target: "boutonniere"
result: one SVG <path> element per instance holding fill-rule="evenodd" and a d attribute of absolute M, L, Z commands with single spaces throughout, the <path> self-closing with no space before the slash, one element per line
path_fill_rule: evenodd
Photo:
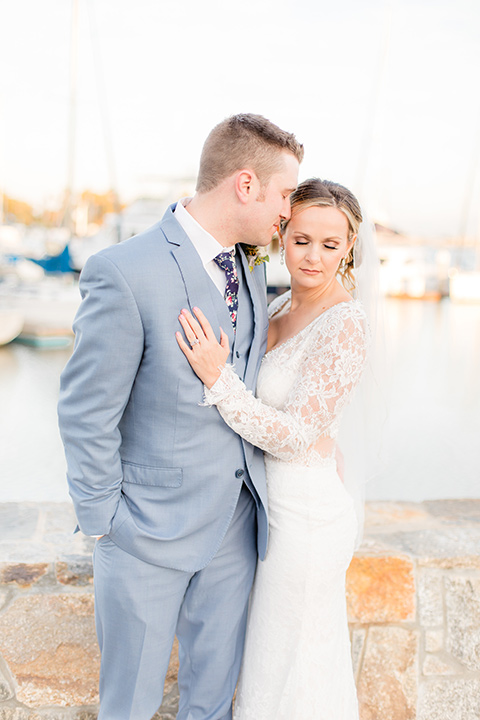
<path fill-rule="evenodd" d="M 258 246 L 242 244 L 242 248 L 247 258 L 250 272 L 252 272 L 255 266 L 269 261 L 269 256 L 267 252 L 266 248 Z"/>

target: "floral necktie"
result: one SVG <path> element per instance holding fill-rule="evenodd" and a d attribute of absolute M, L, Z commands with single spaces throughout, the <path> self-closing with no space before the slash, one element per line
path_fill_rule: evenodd
<path fill-rule="evenodd" d="M 230 315 L 234 331 L 236 331 L 236 325 L 238 306 L 238 296 L 239 284 L 235 258 L 235 249 L 219 253 L 214 259 L 217 265 L 225 272 L 226 278 L 226 286 L 224 296 Z"/>

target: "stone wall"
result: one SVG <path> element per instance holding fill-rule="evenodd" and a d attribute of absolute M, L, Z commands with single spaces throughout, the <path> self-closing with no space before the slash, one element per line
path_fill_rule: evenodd
<path fill-rule="evenodd" d="M 436 501 L 419 504 L 397 503 L 374 503 L 368 504 L 365 541 L 353 560 L 347 576 L 347 600 L 351 625 L 352 655 L 360 700 L 361 720 L 475 720 L 480 718 L 480 501 Z M 0 720 L 93 720 L 97 717 L 99 656 L 94 629 L 91 553 L 93 541 L 79 534 L 73 535 L 74 519 L 69 504 L 0 504 Z M 165 700 L 155 720 L 173 720 L 178 696 L 175 680 L 177 662 L 175 648 L 166 684 Z"/>
<path fill-rule="evenodd" d="M 368 505 L 365 541 L 353 560 L 347 577 L 347 595 L 352 633 L 352 648 L 362 720 L 478 720 L 480 716 L 480 500 L 452 501 L 432 501 L 419 504 L 397 503 L 373 503 Z"/>

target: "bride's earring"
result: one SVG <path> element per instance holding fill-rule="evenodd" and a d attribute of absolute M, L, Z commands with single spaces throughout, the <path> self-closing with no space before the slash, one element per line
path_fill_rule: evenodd
<path fill-rule="evenodd" d="M 346 268 L 346 266 L 350 263 L 353 258 L 353 255 L 350 249 L 346 256 L 343 257 L 341 261 L 341 265 L 342 269 Z"/>
<path fill-rule="evenodd" d="M 283 265 L 285 264 L 285 250 L 284 246 L 281 246 L 280 251 L 280 264 Z"/>

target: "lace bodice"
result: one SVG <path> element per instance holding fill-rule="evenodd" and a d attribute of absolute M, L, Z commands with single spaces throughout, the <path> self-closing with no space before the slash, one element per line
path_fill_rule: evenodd
<path fill-rule="evenodd" d="M 232 366 L 226 366 L 211 389 L 205 389 L 205 404 L 216 405 L 220 413 L 229 426 L 246 440 L 262 449 L 271 457 L 286 462 L 307 465 L 321 464 L 325 458 L 333 457 L 341 414 L 361 376 L 365 362 L 367 341 L 366 319 L 361 304 L 356 301 L 341 302 L 329 308 L 293 337 L 269 351 L 263 358 L 258 380 L 256 397 L 246 388 Z M 291 303 L 289 291 L 273 301 L 269 309 L 269 317 L 286 311 Z"/>

